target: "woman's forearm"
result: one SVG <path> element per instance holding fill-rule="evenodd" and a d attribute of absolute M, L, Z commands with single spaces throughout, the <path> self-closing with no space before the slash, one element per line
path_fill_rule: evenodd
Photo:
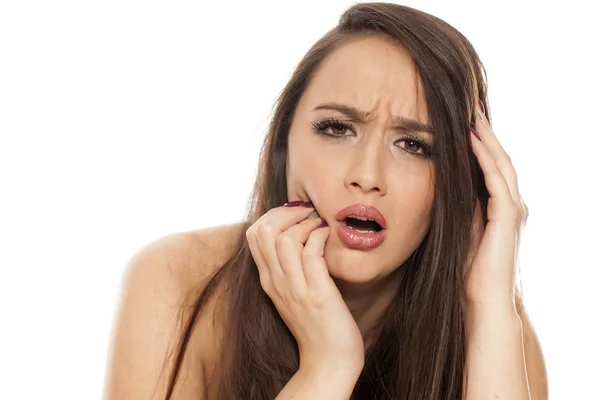
<path fill-rule="evenodd" d="M 473 305 L 469 310 L 469 318 L 467 330 L 467 375 L 466 400 L 508 399 L 513 400 L 530 400 L 524 354 L 522 326 L 520 319 L 512 304 L 491 306 Z"/>

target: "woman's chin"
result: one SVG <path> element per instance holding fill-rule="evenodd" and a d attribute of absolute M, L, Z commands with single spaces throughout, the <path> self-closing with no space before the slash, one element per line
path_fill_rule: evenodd
<path fill-rule="evenodd" d="M 351 249 L 332 249 L 332 251 L 325 253 L 324 258 L 329 272 L 333 279 L 351 283 L 368 283 L 377 280 L 381 274 L 380 268 L 375 261 L 367 254 Z"/>

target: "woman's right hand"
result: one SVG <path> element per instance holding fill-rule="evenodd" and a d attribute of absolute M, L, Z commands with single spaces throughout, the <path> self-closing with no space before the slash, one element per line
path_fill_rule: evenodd
<path fill-rule="evenodd" d="M 330 232 L 329 226 L 319 227 L 323 221 L 320 217 L 306 218 L 315 210 L 312 203 L 293 202 L 280 207 L 273 208 L 263 215 L 245 232 L 252 255 L 258 267 L 262 288 L 271 299 L 282 318 L 298 343 L 300 355 L 300 367 L 309 369 L 322 367 L 331 368 L 348 368 L 352 372 L 361 371 L 364 364 L 364 342 L 359 329 L 337 287 L 328 272 L 327 266 L 323 257 L 325 242 Z"/>

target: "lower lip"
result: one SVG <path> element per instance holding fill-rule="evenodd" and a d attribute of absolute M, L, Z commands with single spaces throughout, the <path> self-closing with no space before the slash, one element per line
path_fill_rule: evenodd
<path fill-rule="evenodd" d="M 338 235 L 343 243 L 350 248 L 359 249 L 370 249 L 375 248 L 382 244 L 385 239 L 385 230 L 373 233 L 362 233 L 348 227 L 344 221 L 340 221 L 340 224 L 337 230 Z"/>

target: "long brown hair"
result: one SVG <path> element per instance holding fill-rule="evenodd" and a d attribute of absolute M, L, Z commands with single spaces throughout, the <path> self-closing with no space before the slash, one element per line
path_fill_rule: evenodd
<path fill-rule="evenodd" d="M 405 268 L 401 285 L 393 301 L 382 318 L 378 338 L 367 351 L 364 368 L 354 390 L 354 395 L 362 399 L 408 399 L 421 400 L 460 399 L 462 395 L 466 352 L 465 268 L 476 199 L 480 200 L 486 224 L 488 193 L 483 180 L 483 175 L 470 148 L 469 126 L 474 126 L 475 107 L 480 99 L 484 104 L 485 112 L 491 122 L 487 99 L 485 70 L 471 43 L 449 24 L 427 13 L 404 6 L 386 3 L 354 4 L 342 14 L 337 25 L 314 44 L 300 62 L 276 102 L 272 119 L 261 151 L 257 178 L 248 204 L 247 217 L 238 237 L 233 255 L 216 273 L 196 298 L 192 314 L 179 341 L 166 399 L 170 399 L 181 368 L 183 358 L 199 312 L 224 278 L 228 285 L 226 324 L 220 361 L 219 399 L 274 399 L 299 368 L 298 347 L 293 337 L 260 284 L 258 272 L 244 233 L 261 215 L 287 202 L 286 163 L 288 135 L 297 104 L 322 61 L 339 46 L 353 39 L 370 35 L 385 35 L 410 51 L 421 80 L 432 126 L 435 132 L 434 165 L 436 173 L 435 196 L 429 232 L 415 251 L 399 268 Z"/>

